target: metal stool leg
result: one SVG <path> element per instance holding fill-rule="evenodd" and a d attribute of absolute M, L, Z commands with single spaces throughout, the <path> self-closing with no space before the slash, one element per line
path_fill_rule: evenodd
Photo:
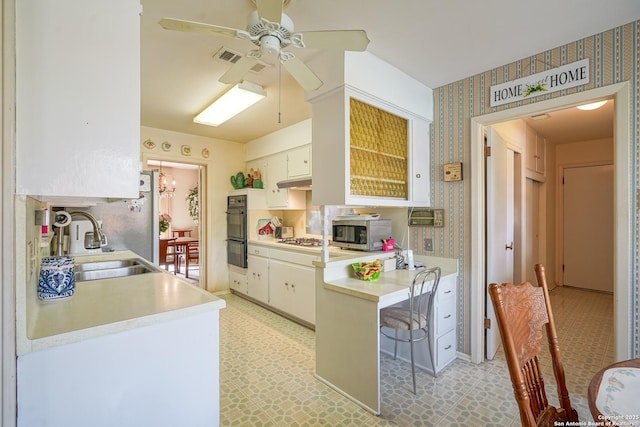
<path fill-rule="evenodd" d="M 416 380 L 415 372 L 414 351 L 413 331 L 411 329 L 410 331 L 410 351 L 412 375 L 413 383 L 413 393 L 416 394 Z"/>
<path fill-rule="evenodd" d="M 395 332 L 395 336 L 396 340 L 394 340 L 394 360 L 396 360 L 397 353 L 398 339 L 397 341 L 398 335 L 398 331 L 396 328 Z"/>

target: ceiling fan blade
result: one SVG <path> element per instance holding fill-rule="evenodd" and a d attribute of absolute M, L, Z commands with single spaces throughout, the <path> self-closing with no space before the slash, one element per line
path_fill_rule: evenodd
<path fill-rule="evenodd" d="M 311 91 L 319 88 L 323 83 L 311 70 L 309 67 L 296 57 L 294 57 L 283 62 L 282 63 L 286 69 L 302 87 L 305 91 Z"/>
<path fill-rule="evenodd" d="M 282 15 L 283 7 L 283 0 L 256 0 L 255 2 L 259 16 L 271 22 L 280 23 Z"/>
<path fill-rule="evenodd" d="M 241 80 L 248 71 L 258 62 L 258 58 L 246 56 L 240 59 L 220 77 L 219 82 L 227 84 L 234 84 Z"/>
<path fill-rule="evenodd" d="M 365 51 L 368 45 L 369 41 L 365 30 L 329 30 L 327 31 L 312 31 L 296 33 L 302 35 L 302 41 L 307 48 L 318 49 L 335 49 L 351 51 Z"/>
<path fill-rule="evenodd" d="M 159 21 L 159 23 L 164 29 L 188 32 L 200 32 L 216 34 L 220 34 L 236 38 L 246 35 L 246 31 L 237 29 L 201 23 L 176 19 L 170 18 L 164 18 Z"/>

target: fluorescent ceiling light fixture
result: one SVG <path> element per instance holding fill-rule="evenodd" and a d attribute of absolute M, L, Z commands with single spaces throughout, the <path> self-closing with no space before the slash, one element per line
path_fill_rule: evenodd
<path fill-rule="evenodd" d="M 235 85 L 194 118 L 194 122 L 197 123 L 216 127 L 253 105 L 259 101 L 266 97 L 266 93 L 260 85 L 248 81 L 244 81 Z"/>
<path fill-rule="evenodd" d="M 608 101 L 606 100 L 602 101 L 591 103 L 577 106 L 578 109 L 583 110 L 594 110 L 601 107 L 602 106 Z"/>

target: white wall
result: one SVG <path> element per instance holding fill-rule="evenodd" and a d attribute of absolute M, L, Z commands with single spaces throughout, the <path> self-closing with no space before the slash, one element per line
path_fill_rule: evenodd
<path fill-rule="evenodd" d="M 602 139 L 587 141 L 573 143 L 559 144 L 555 145 L 556 165 L 584 164 L 594 162 L 613 162 L 613 138 Z"/>
<path fill-rule="evenodd" d="M 162 166 L 162 170 L 167 176 L 167 186 L 172 187 L 172 180 L 175 180 L 175 188 L 174 197 L 161 198 L 159 203 L 160 209 L 160 213 L 169 213 L 172 218 L 170 229 L 193 229 L 192 236 L 196 236 L 198 232 L 198 227 L 190 216 L 188 209 L 188 204 L 185 199 L 190 189 L 198 184 L 198 169 L 185 169 Z M 145 166 L 144 169 L 159 169 L 159 166 Z"/>
<path fill-rule="evenodd" d="M 206 178 L 203 184 L 206 199 L 207 225 L 201 223 L 203 239 L 206 243 L 205 252 L 205 259 L 207 270 L 204 287 L 211 292 L 228 290 L 228 273 L 226 251 L 226 196 L 233 189 L 230 182 L 230 176 L 234 175 L 240 170 L 244 169 L 243 157 L 244 149 L 242 144 L 236 142 L 203 137 L 147 127 L 141 127 L 141 142 L 142 159 L 144 164 L 150 159 L 198 164 L 206 167 Z M 156 145 L 152 148 L 147 148 L 144 143 L 148 139 Z M 164 142 L 170 143 L 171 147 L 168 151 L 161 147 Z M 191 155 L 186 155 L 183 146 L 189 146 Z M 208 149 L 208 158 L 202 151 Z"/>
<path fill-rule="evenodd" d="M 249 142 L 245 146 L 244 160 L 249 161 L 268 156 L 283 151 L 307 144 L 312 143 L 311 124 L 311 119 L 307 119 Z"/>

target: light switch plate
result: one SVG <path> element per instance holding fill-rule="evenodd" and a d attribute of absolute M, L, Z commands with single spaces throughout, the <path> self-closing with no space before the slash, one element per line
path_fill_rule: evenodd
<path fill-rule="evenodd" d="M 462 163 L 458 162 L 459 163 L 450 163 L 444 164 L 444 181 L 458 181 L 462 180 Z"/>
<path fill-rule="evenodd" d="M 140 184 L 139 191 L 143 191 L 146 192 L 151 191 L 151 186 L 150 182 L 151 178 L 150 175 L 142 174 L 140 176 Z"/>

